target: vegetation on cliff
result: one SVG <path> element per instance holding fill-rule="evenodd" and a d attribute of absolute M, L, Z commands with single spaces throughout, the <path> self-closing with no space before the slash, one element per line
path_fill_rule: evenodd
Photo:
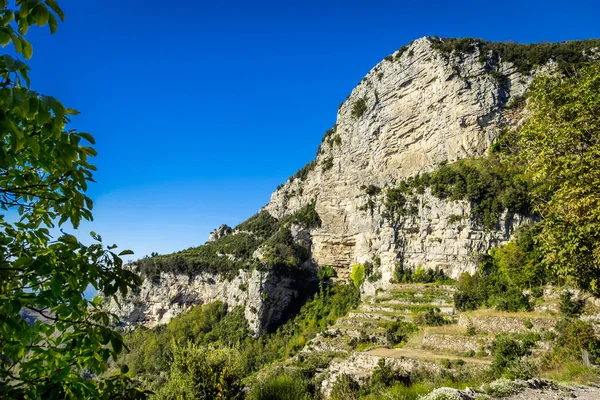
<path fill-rule="evenodd" d="M 194 393 L 198 390 L 208 390 L 212 393 L 237 387 L 243 378 L 274 362 L 293 356 L 305 346 L 311 338 L 334 323 L 337 318 L 347 314 L 349 310 L 357 306 L 359 299 L 359 290 L 348 284 L 332 284 L 328 278 L 321 282 L 319 291 L 302 307 L 298 314 L 274 332 L 255 338 L 251 336 L 242 308 L 228 309 L 224 303 L 218 302 L 196 307 L 188 312 L 176 317 L 166 325 L 151 329 L 138 329 L 124 337 L 128 350 L 119 362 L 129 365 L 130 375 L 140 381 L 143 387 L 157 391 L 157 399 L 179 398 L 174 393 Z M 235 380 L 228 379 L 219 386 L 222 371 L 235 374 Z M 211 359 L 213 350 L 223 356 L 220 361 Z M 204 371 L 197 377 L 194 371 Z M 184 362 L 186 357 L 190 358 L 189 363 Z"/>
<path fill-rule="evenodd" d="M 157 255 L 141 259 L 136 262 L 137 268 L 141 275 L 157 282 L 159 281 L 161 272 L 167 272 L 194 275 L 203 272 L 222 275 L 230 279 L 236 276 L 240 270 L 249 270 L 253 268 L 276 270 L 284 274 L 301 274 L 307 272 L 302 266 L 309 258 L 309 253 L 304 243 L 294 241 L 290 229 L 290 225 L 296 225 L 304 229 L 310 229 L 320 226 L 321 222 L 314 203 L 309 203 L 298 211 L 279 220 L 270 215 L 267 211 L 261 211 L 236 227 L 234 232 L 200 246 L 191 248 L 175 253 L 167 255 Z M 254 254 L 259 247 L 263 251 L 260 261 Z"/>
<path fill-rule="evenodd" d="M 445 56 L 452 54 L 456 55 L 478 51 L 480 55 L 480 61 L 494 64 L 499 57 L 503 61 L 512 63 L 521 74 L 528 74 L 535 68 L 543 65 L 552 60 L 556 62 L 561 70 L 565 70 L 580 66 L 590 61 L 590 55 L 600 47 L 600 39 L 594 39 L 575 41 L 569 41 L 558 43 L 546 43 L 524 44 L 505 42 L 491 42 L 480 39 L 470 38 L 441 38 L 435 37 L 429 37 L 430 42 L 435 49 Z"/>

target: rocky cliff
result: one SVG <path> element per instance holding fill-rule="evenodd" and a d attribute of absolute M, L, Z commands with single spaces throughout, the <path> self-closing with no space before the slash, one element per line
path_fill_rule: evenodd
<path fill-rule="evenodd" d="M 453 278 L 465 271 L 474 271 L 476 256 L 510 238 L 514 220 L 500 221 L 497 230 L 488 231 L 466 218 L 461 223 L 449 223 L 450 215 L 469 216 L 470 204 L 466 202 L 441 200 L 424 193 L 419 200 L 419 212 L 404 224 L 403 234 L 406 238 L 402 249 L 395 242 L 393 229 L 382 216 L 383 210 L 380 203 L 370 212 L 360 210 L 367 200 L 364 186 L 392 187 L 405 178 L 434 169 L 441 164 L 463 158 L 484 155 L 504 125 L 517 122 L 513 115 L 507 116 L 504 110 L 508 102 L 523 95 L 537 71 L 522 75 L 512 63 L 496 59 L 493 68 L 488 61 L 481 61 L 483 55 L 475 48 L 468 52 L 445 53 L 434 48 L 432 40 L 422 37 L 374 67 L 339 108 L 336 126 L 325 138 L 314 161 L 300 177 L 291 178 L 273 194 L 265 210 L 279 218 L 298 209 L 308 202 L 315 201 L 317 211 L 323 222 L 321 227 L 312 231 L 313 256 L 316 263 L 333 265 L 343 271 L 354 263 L 380 257 L 383 282 L 389 281 L 395 262 L 401 257 L 408 266 L 441 267 Z"/>
<path fill-rule="evenodd" d="M 392 221 L 385 203 L 385 190 L 396 186 L 406 179 L 456 160 L 484 155 L 502 130 L 516 126 L 521 119 L 520 108 L 506 107 L 519 102 L 536 74 L 555 67 L 558 63 L 552 46 L 536 50 L 537 63 L 517 61 L 532 58 L 513 56 L 527 46 L 516 45 L 504 46 L 469 40 L 447 41 L 435 38 L 420 38 L 387 57 L 370 71 L 339 108 L 335 126 L 327 131 L 315 159 L 278 188 L 260 214 L 235 229 L 221 227 L 211 234 L 211 246 L 238 237 L 253 243 L 241 245 L 236 241 L 212 251 L 211 259 L 206 258 L 204 249 L 171 262 L 169 269 L 147 274 L 140 292 L 127 301 L 122 314 L 129 322 L 151 325 L 166 322 L 173 316 L 193 305 L 218 300 L 245 307 L 245 314 L 255 332 L 260 333 L 269 325 L 278 321 L 298 302 L 306 276 L 313 276 L 319 265 L 332 265 L 341 277 L 348 277 L 352 264 L 376 260 L 375 277 L 363 289 L 372 294 L 376 288 L 388 285 L 394 269 L 399 263 L 406 267 L 440 268 L 451 277 L 475 270 L 478 256 L 509 239 L 524 217 L 503 212 L 492 229 L 469 217 L 473 205 L 466 201 L 452 201 L 434 196 L 429 188 L 412 196 L 412 211 Z M 299 266 L 309 273 L 300 279 L 282 275 L 275 266 L 289 268 Z M 228 262 L 228 274 L 211 265 L 215 259 L 219 265 Z M 319 223 L 297 224 L 301 219 L 311 218 Z"/>

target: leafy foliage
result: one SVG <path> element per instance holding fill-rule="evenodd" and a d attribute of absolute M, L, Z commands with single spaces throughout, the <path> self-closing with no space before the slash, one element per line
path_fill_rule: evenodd
<path fill-rule="evenodd" d="M 443 270 L 439 268 L 433 269 L 428 268 L 426 269 L 421 265 L 417 266 L 417 268 L 413 270 L 412 268 L 406 267 L 400 262 L 397 262 L 394 270 L 393 281 L 395 283 L 429 283 L 450 284 L 455 282 L 445 274 Z"/>
<path fill-rule="evenodd" d="M 202 245 L 167 255 L 155 255 L 141 259 L 136 262 L 137 268 L 141 275 L 159 281 L 161 272 L 172 272 L 192 275 L 201 272 L 208 272 L 221 275 L 229 279 L 233 278 L 242 270 L 248 270 L 255 268 L 275 269 L 286 274 L 301 274 L 308 273 L 300 266 L 311 257 L 303 244 L 294 243 L 289 228 L 290 224 L 297 224 L 306 229 L 315 228 L 321 226 L 321 220 L 315 208 L 315 203 L 311 202 L 296 212 L 279 220 L 271 216 L 268 212 L 263 210 L 247 220 L 238 225 L 233 233 Z M 263 259 L 261 263 L 252 256 L 261 245 L 264 249 Z"/>
<path fill-rule="evenodd" d="M 488 229 L 495 229 L 498 224 L 498 219 L 504 210 L 522 215 L 531 215 L 532 209 L 529 193 L 531 189 L 530 179 L 515 167 L 505 163 L 501 163 L 499 158 L 492 154 L 479 159 L 461 160 L 455 163 L 442 166 L 434 172 L 422 175 L 413 181 L 413 185 L 424 185 L 430 188 L 433 195 L 439 198 L 448 198 L 452 200 L 468 200 L 471 204 L 471 218 L 483 225 Z"/>
<path fill-rule="evenodd" d="M 361 118 L 363 114 L 367 111 L 368 108 L 367 103 L 367 98 L 363 97 L 359 99 L 353 104 L 353 107 L 351 113 L 352 117 L 357 120 Z"/>
<path fill-rule="evenodd" d="M 252 388 L 247 397 L 248 400 L 297 400 L 310 399 L 314 398 L 305 381 L 297 377 L 292 376 L 288 374 L 279 374 L 265 379 L 261 381 Z"/>
<path fill-rule="evenodd" d="M 172 319 L 169 324 L 152 329 L 138 329 L 125 337 L 129 350 L 121 360 L 131 366 L 131 374 L 141 380 L 146 388 L 156 390 L 164 385 L 173 373 L 180 375 L 185 371 L 173 370 L 172 361 L 177 351 L 206 353 L 207 349 L 234 349 L 241 357 L 243 368 L 238 374 L 240 379 L 275 361 L 290 357 L 303 348 L 308 340 L 334 323 L 337 318 L 347 314 L 349 310 L 357 306 L 359 299 L 359 291 L 348 285 L 335 285 L 328 281 L 323 281 L 318 292 L 301 308 L 298 314 L 275 331 L 256 338 L 252 337 L 242 307 L 229 310 L 224 303 L 218 302 L 196 307 L 191 310 Z M 196 385 L 184 376 L 173 380 L 183 385 Z M 196 393 L 194 388 L 185 389 L 185 393 Z M 194 348 L 189 349 L 188 343 Z"/>
<path fill-rule="evenodd" d="M 256 236 L 263 238 L 267 238 L 274 234 L 278 227 L 278 220 L 265 210 L 261 210 L 261 211 L 253 216 L 247 220 L 239 224 L 235 229 L 241 231 L 245 231 L 250 232 Z"/>
<path fill-rule="evenodd" d="M 565 290 L 565 291 L 561 293 L 560 300 L 560 312 L 566 317 L 577 317 L 583 313 L 585 306 L 585 299 L 573 299 L 573 294 L 569 290 Z"/>
<path fill-rule="evenodd" d="M 206 400 L 219 399 L 236 400 L 244 398 L 243 385 L 241 381 L 244 371 L 243 363 L 239 351 L 227 348 L 215 349 L 209 349 L 193 345 L 188 345 L 184 347 L 175 346 L 173 350 L 173 360 L 170 367 L 170 375 L 165 384 L 156 394 L 155 398 L 159 400 L 193 400 L 197 399 Z"/>
<path fill-rule="evenodd" d="M 365 279 L 365 267 L 363 264 L 357 263 L 352 266 L 351 273 L 351 279 L 355 287 L 360 288 L 362 285 Z"/>
<path fill-rule="evenodd" d="M 600 122 L 600 63 L 596 62 L 580 70 L 578 74 L 568 77 L 548 76 L 538 77 L 531 86 L 528 107 L 532 114 L 518 135 L 520 150 L 518 162 L 526 166 L 537 185 L 534 195 L 537 207 L 543 217 L 542 229 L 539 236 L 544 262 L 560 275 L 572 279 L 577 285 L 596 294 L 600 293 Z"/>
<path fill-rule="evenodd" d="M 433 47 L 446 56 L 453 54 L 479 52 L 481 62 L 493 62 L 499 58 L 506 62 L 514 64 L 518 71 L 523 74 L 527 74 L 536 67 L 544 64 L 551 60 L 555 60 L 560 68 L 564 70 L 573 66 L 578 66 L 590 60 L 585 56 L 589 54 L 590 50 L 600 46 L 600 40 L 596 39 L 579 41 L 570 41 L 558 43 L 548 43 L 526 44 L 492 42 L 471 38 L 458 38 L 460 39 L 432 37 L 428 38 Z"/>
<path fill-rule="evenodd" d="M 492 353 L 494 357 L 492 365 L 492 371 L 495 377 L 500 377 L 504 375 L 519 362 L 521 358 L 530 354 L 531 343 L 525 343 L 522 344 L 505 335 L 497 336 L 492 345 Z M 527 379 L 532 377 L 518 377 Z"/>
<path fill-rule="evenodd" d="M 70 118 L 78 112 L 66 107 L 54 97 L 43 95 L 31 90 L 27 64 L 5 54 L 0 59 L 0 208 L 17 216 L 15 223 L 0 216 L 0 315 L 0 392 L 7 398 L 140 398 L 145 395 L 131 386 L 131 382 L 119 374 L 102 378 L 92 378 L 106 372 L 109 358 L 115 359 L 123 349 L 122 336 L 111 328 L 117 317 L 103 311 L 100 298 L 90 301 L 83 296 L 89 285 L 109 296 L 124 295 L 139 284 L 138 276 L 123 268 L 120 256 L 131 252 L 115 253 L 115 246 L 103 247 L 99 234 L 91 233 L 95 243 L 86 247 L 75 236 L 64 233 L 57 240 L 51 236 L 50 229 L 70 222 L 77 229 L 82 219 L 92 220 L 92 200 L 84 194 L 96 168 L 89 161 L 97 153 L 91 146 L 95 141 L 90 134 L 67 129 Z M 31 25 L 48 26 L 51 33 L 57 32 L 58 20 L 64 20 L 63 13 L 55 0 L 35 1 L 18 0 L 14 2 L 0 1 L 0 43 L 3 47 L 12 43 L 16 52 L 29 60 L 33 52 L 32 46 L 24 37 Z M 33 318 L 32 323 L 23 317 L 24 313 Z"/>
<path fill-rule="evenodd" d="M 394 321 L 396 322 L 391 322 L 386 325 L 386 330 L 385 334 L 388 345 L 395 346 L 402 343 L 406 341 L 410 335 L 418 330 L 417 326 L 413 323 L 401 321 Z"/>
<path fill-rule="evenodd" d="M 315 168 L 316 164 L 316 160 L 313 160 L 305 165 L 305 166 L 296 172 L 293 176 L 294 179 L 298 179 L 302 181 L 305 181 L 308 176 L 308 173 Z"/>
<path fill-rule="evenodd" d="M 485 306 L 489 307 L 493 306 L 500 310 L 509 311 L 531 310 L 533 306 L 529 296 L 522 291 L 526 288 L 537 287 L 552 280 L 552 275 L 547 274 L 545 269 L 540 264 L 541 257 L 535 244 L 532 239 L 536 235 L 539 227 L 535 225 L 522 227 L 516 234 L 516 238 L 503 247 L 494 249 L 481 262 L 479 271 L 472 276 L 468 274 L 461 275 L 457 282 L 457 291 L 454 295 L 454 299 L 457 309 L 461 311 L 472 310 Z"/>

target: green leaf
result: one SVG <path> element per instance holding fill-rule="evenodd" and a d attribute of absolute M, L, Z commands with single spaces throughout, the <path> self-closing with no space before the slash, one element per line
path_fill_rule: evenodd
<path fill-rule="evenodd" d="M 55 34 L 58 28 L 58 22 L 56 18 L 53 14 L 49 13 L 48 21 L 49 27 L 51 34 Z"/>
<path fill-rule="evenodd" d="M 45 25 L 48 23 L 50 14 L 48 10 L 44 4 L 42 3 L 38 3 L 38 4 L 34 9 L 36 20 L 37 25 L 40 27 Z"/>
<path fill-rule="evenodd" d="M 83 138 L 85 139 L 92 144 L 95 144 L 95 140 L 93 136 L 91 134 L 84 132 L 78 132 L 77 134 Z"/>
<path fill-rule="evenodd" d="M 45 0 L 45 3 L 58 15 L 62 22 L 63 20 L 64 22 L 65 16 L 63 12 L 58 5 L 59 4 L 55 1 L 57 0 Z"/>
<path fill-rule="evenodd" d="M 119 258 L 121 256 L 128 255 L 132 255 L 135 253 L 131 250 L 124 250 L 122 251 L 118 254 Z"/>
<path fill-rule="evenodd" d="M 31 58 L 33 53 L 33 49 L 31 45 L 27 40 L 22 37 L 19 39 L 21 40 L 22 48 L 22 52 L 23 56 L 25 59 L 29 59 Z"/>

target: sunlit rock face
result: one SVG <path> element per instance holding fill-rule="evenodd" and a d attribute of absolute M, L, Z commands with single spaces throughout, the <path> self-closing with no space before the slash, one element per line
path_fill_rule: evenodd
<path fill-rule="evenodd" d="M 378 259 L 379 280 L 366 282 L 362 289 L 368 293 L 388 285 L 395 266 L 399 262 L 408 267 L 440 268 L 453 278 L 464 272 L 475 272 L 479 255 L 509 240 L 516 227 L 524 222 L 523 217 L 502 215 L 495 230 L 487 230 L 469 219 L 471 208 L 469 202 L 442 200 L 432 196 L 429 190 L 417 196 L 417 210 L 393 226 L 385 216 L 382 192 L 371 207 L 364 207 L 369 198 L 364 188 L 372 184 L 383 189 L 394 187 L 402 180 L 422 172 L 434 170 L 443 163 L 484 155 L 501 130 L 522 122 L 521 113 L 505 109 L 509 101 L 523 95 L 537 72 L 549 68 L 551 63 L 524 76 L 510 63 L 496 60 L 493 66 L 481 61 L 479 52 L 444 54 L 433 48 L 429 38 L 421 38 L 374 67 L 338 109 L 336 128 L 324 139 L 312 164 L 301 177 L 291 178 L 273 193 L 264 210 L 279 219 L 292 214 L 314 202 L 321 221 L 320 227 L 301 232 L 292 227 L 293 238 L 309 247 L 313 265 L 332 265 L 341 278 L 349 277 L 352 264 Z M 127 323 L 151 326 L 167 322 L 176 315 L 195 305 L 221 300 L 232 306 L 242 306 L 253 331 L 258 334 L 284 319 L 288 310 L 298 305 L 303 297 L 301 282 L 270 272 L 241 271 L 232 281 L 218 275 L 197 274 L 193 276 L 162 273 L 158 281 L 145 280 L 139 293 L 132 295 L 118 312 Z M 229 227 L 221 226 L 211 233 L 210 241 L 236 232 Z M 252 256 L 261 259 L 262 252 L 260 248 Z"/>
<path fill-rule="evenodd" d="M 351 264 L 380 257 L 381 263 L 382 283 L 389 281 L 395 264 L 400 260 L 407 266 L 440 267 L 453 277 L 475 270 L 477 256 L 509 239 L 516 225 L 522 222 L 520 217 L 501 218 L 497 230 L 489 231 L 469 221 L 470 205 L 466 202 L 440 200 L 426 193 L 419 198 L 418 214 L 405 220 L 401 232 L 394 230 L 382 215 L 384 208 L 379 201 L 372 210 L 361 210 L 367 199 L 363 186 L 392 187 L 405 178 L 434 169 L 442 163 L 485 154 L 503 126 L 517 123 L 518 119 L 503 111 L 510 99 L 524 94 L 534 75 L 521 75 L 512 64 L 499 61 L 493 72 L 481 61 L 477 49 L 470 54 L 443 54 L 433 48 L 428 37 L 415 40 L 400 56 L 397 52 L 391 61 L 384 60 L 373 68 L 339 108 L 335 131 L 322 143 L 313 167 L 304 180 L 291 178 L 273 194 L 265 209 L 277 218 L 290 214 L 311 201 L 316 201 L 316 209 L 322 219 L 322 226 L 312 231 L 313 257 L 318 264 L 335 266 L 341 276 L 347 276 Z M 362 115 L 357 116 L 355 105 L 358 101 L 364 104 Z M 461 222 L 449 221 L 451 215 L 466 216 Z"/>

